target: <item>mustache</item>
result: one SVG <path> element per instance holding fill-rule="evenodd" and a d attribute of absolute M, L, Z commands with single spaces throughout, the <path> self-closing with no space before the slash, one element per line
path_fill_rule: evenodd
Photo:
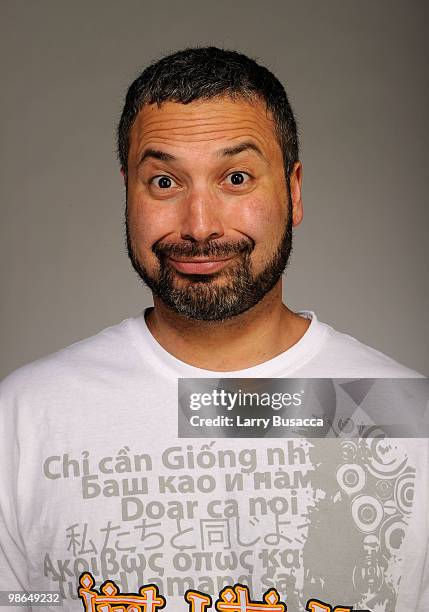
<path fill-rule="evenodd" d="M 195 257 L 211 257 L 209 256 L 222 257 L 242 253 L 250 254 L 256 245 L 253 240 L 249 238 L 240 240 L 235 242 L 220 242 L 212 241 L 205 244 L 199 244 L 194 242 L 172 243 L 165 244 L 156 242 L 152 247 L 153 253 L 160 259 L 170 256 Z"/>

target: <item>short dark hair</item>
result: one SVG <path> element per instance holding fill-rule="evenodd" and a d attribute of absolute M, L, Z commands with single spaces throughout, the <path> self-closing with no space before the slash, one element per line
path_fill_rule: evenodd
<path fill-rule="evenodd" d="M 233 98 L 242 97 L 253 99 L 258 97 L 265 102 L 273 117 L 278 138 L 283 154 L 285 174 L 288 179 L 299 154 L 299 145 L 296 122 L 283 85 L 269 70 L 244 54 L 215 47 L 197 47 L 181 50 L 166 56 L 148 66 L 129 87 L 117 131 L 117 145 L 118 157 L 122 167 L 126 172 L 129 147 L 129 139 L 130 131 L 138 113 L 144 105 L 171 101 L 186 104 L 196 100 L 213 98 L 227 95 Z"/>

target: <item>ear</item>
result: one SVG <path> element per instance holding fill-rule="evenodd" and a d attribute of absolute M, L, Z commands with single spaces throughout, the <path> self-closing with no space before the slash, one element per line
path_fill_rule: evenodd
<path fill-rule="evenodd" d="M 303 216 L 302 187 L 302 181 L 303 171 L 301 162 L 297 161 L 294 165 L 290 175 L 290 192 L 292 204 L 292 216 L 293 226 L 298 226 L 302 222 Z"/>

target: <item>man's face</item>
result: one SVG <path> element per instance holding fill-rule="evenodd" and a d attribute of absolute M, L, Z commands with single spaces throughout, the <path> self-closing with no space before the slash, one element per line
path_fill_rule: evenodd
<path fill-rule="evenodd" d="M 224 320 L 244 312 L 255 305 L 279 282 L 291 251 L 292 227 L 301 221 L 300 165 L 296 163 L 291 179 L 291 192 L 286 183 L 282 153 L 276 135 L 273 121 L 260 101 L 234 100 L 226 97 L 204 101 L 196 101 L 186 105 L 173 102 L 143 106 L 131 130 L 127 177 L 127 205 L 126 220 L 128 252 L 135 270 L 158 298 L 173 311 L 189 318 L 203 320 Z"/>

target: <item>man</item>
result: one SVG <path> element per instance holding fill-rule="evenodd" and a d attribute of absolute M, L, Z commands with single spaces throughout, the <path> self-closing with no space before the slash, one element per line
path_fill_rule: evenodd
<path fill-rule="evenodd" d="M 118 151 L 127 194 L 126 221 L 128 253 L 135 271 L 153 292 L 153 308 L 15 372 L 3 382 L 1 420 L 2 485 L 0 503 L 0 588 L 11 590 L 60 590 L 67 610 L 83 609 L 77 590 L 82 572 L 91 573 L 97 587 L 110 578 L 124 593 L 137 593 L 140 586 L 154 583 L 167 600 L 167 610 L 186 609 L 185 590 L 209 594 L 214 601 L 225 585 L 246 584 L 255 600 L 274 587 L 291 610 L 302 610 L 310 597 L 334 605 L 354 605 L 384 612 L 429 610 L 427 555 L 427 444 L 425 440 L 325 440 L 216 437 L 210 440 L 178 436 L 177 381 L 182 378 L 252 379 L 411 378 L 420 376 L 377 351 L 319 321 L 313 311 L 293 312 L 282 302 L 282 276 L 292 249 L 292 228 L 302 221 L 301 174 L 295 121 L 284 89 L 274 75 L 244 55 L 211 47 L 181 50 L 148 67 L 130 87 L 118 129 Z"/>

